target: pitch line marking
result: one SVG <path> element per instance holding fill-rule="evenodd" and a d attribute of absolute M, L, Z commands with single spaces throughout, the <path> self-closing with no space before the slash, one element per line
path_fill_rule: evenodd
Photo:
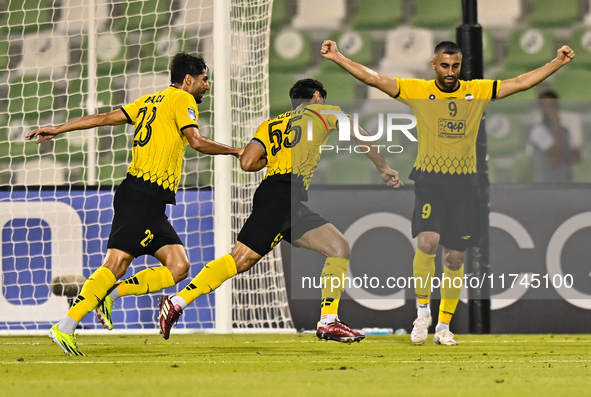
<path fill-rule="evenodd" d="M 175 360 L 167 361 L 145 360 L 100 361 L 82 361 L 74 359 L 70 361 L 27 361 L 23 362 L 11 361 L 1 361 L 0 365 L 52 364 L 72 364 L 76 365 L 81 364 L 166 364 L 170 363 L 183 364 L 251 364 L 276 363 L 283 363 L 287 364 L 295 362 L 292 360 L 234 360 L 230 361 L 222 360 L 194 361 Z M 528 363 L 535 364 L 558 363 L 587 363 L 591 362 L 589 359 L 575 360 L 559 360 L 553 359 L 543 360 L 494 360 L 489 360 L 396 360 L 392 361 L 386 360 L 370 360 L 362 361 L 358 360 L 352 361 L 344 360 L 343 363 L 353 362 L 360 363 L 373 363 L 380 362 L 411 364 L 427 363 L 436 364 L 473 363 L 481 363 L 486 364 L 493 363 L 512 363 L 521 364 Z M 330 363 L 334 364 L 334 360 L 317 360 L 309 362 L 321 364 Z"/>

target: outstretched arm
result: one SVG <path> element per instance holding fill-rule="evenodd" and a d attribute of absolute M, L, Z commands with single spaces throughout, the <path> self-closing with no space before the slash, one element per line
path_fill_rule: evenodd
<path fill-rule="evenodd" d="M 40 143 L 52 139 L 56 136 L 61 133 L 77 130 L 89 129 L 91 128 L 108 125 L 119 125 L 127 123 L 128 120 L 125 114 L 121 109 L 118 109 L 110 112 L 90 115 L 75 119 L 59 126 L 51 127 L 44 127 L 31 131 L 25 137 L 30 140 L 36 137 L 36 143 Z"/>
<path fill-rule="evenodd" d="M 398 171 L 390 168 L 383 157 L 379 152 L 375 145 L 368 145 L 368 143 L 359 139 L 354 133 L 354 125 L 353 120 L 349 118 L 351 129 L 351 135 L 358 145 L 363 145 L 368 146 L 370 150 L 365 154 L 374 164 L 380 173 L 381 178 L 388 186 L 396 188 L 405 185 L 400 180 Z M 370 136 L 364 129 L 359 126 L 359 134 L 366 136 Z"/>
<path fill-rule="evenodd" d="M 539 68 L 523 74 L 515 78 L 502 81 L 497 97 L 498 99 L 503 98 L 518 92 L 526 90 L 535 86 L 547 78 L 563 66 L 568 63 L 574 58 L 575 54 L 569 46 L 562 46 L 557 52 L 557 57 L 545 65 Z"/>
<path fill-rule="evenodd" d="M 321 55 L 326 58 L 335 62 L 357 79 L 366 84 L 379 89 L 389 95 L 393 97 L 398 94 L 398 88 L 396 80 L 394 78 L 380 74 L 375 71 L 360 64 L 352 61 L 340 53 L 335 42 L 329 40 L 325 40 L 322 45 L 321 51 Z"/>
<path fill-rule="evenodd" d="M 239 159 L 245 148 L 237 148 L 225 145 L 217 142 L 200 134 L 199 128 L 192 126 L 182 130 L 182 132 L 187 138 L 189 145 L 194 149 L 202 153 L 211 155 L 224 154 L 231 154 L 235 156 Z"/>

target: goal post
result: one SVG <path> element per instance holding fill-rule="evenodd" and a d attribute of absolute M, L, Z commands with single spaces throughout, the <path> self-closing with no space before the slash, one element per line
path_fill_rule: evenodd
<path fill-rule="evenodd" d="M 268 59 L 272 0 L 42 0 L 38 1 L 0 0 L 0 50 L 0 154 L 0 232 L 2 259 L 0 269 L 0 334 L 41 334 L 66 313 L 69 305 L 65 287 L 56 289 L 54 280 L 76 276 L 88 277 L 102 262 L 110 229 L 113 195 L 131 159 L 132 126 L 119 126 L 66 134 L 40 145 L 23 140 L 26 132 L 39 126 L 55 125 L 83 115 L 115 109 L 144 95 L 165 88 L 169 81 L 168 67 L 171 56 L 178 51 L 200 54 L 209 63 L 212 90 L 198 107 L 201 133 L 234 146 L 246 146 L 259 124 L 269 117 L 268 88 Z M 263 174 L 242 172 L 237 161 L 229 156 L 206 156 L 187 148 L 176 206 L 167 209 L 167 215 L 185 244 L 192 266 L 187 280 L 162 292 L 173 293 L 183 288 L 206 263 L 229 252 L 251 208 L 252 196 Z M 250 270 L 190 305 L 178 322 L 177 332 L 293 332 L 280 254 L 275 250 Z M 117 299 L 113 317 L 117 333 L 156 333 L 157 299 L 160 293 Z M 134 260 L 126 276 L 159 264 L 153 257 L 141 257 Z M 105 332 L 90 314 L 81 322 L 82 332 Z"/>
<path fill-rule="evenodd" d="M 231 0 L 219 0 L 214 3 L 213 48 L 213 57 L 215 68 L 216 82 L 214 100 L 214 122 L 215 140 L 225 144 L 232 145 L 231 94 L 231 72 L 230 68 L 231 54 L 227 49 L 231 47 L 231 26 L 230 22 L 231 8 Z M 231 159 L 227 156 L 215 156 L 215 213 L 214 229 L 215 243 L 215 256 L 220 257 L 230 252 L 232 247 L 232 236 L 231 223 L 232 201 L 231 193 L 232 173 Z M 232 282 L 226 282 L 220 286 L 216 292 L 216 330 L 221 333 L 228 333 L 232 331 Z"/>
<path fill-rule="evenodd" d="M 270 26 L 273 0 L 232 0 L 230 14 L 230 73 L 231 113 L 229 117 L 232 121 L 232 142 L 234 146 L 247 146 L 259 124 L 269 118 L 269 68 Z M 243 273 L 232 279 L 232 332 L 295 332 L 288 303 L 280 249 L 276 247 L 247 272 Z M 240 168 L 238 162 L 233 162 L 232 183 L 232 193 L 231 242 L 236 241 L 238 233 L 251 211 L 251 204 L 254 193 L 263 176 L 263 171 L 256 173 L 245 173 Z"/>

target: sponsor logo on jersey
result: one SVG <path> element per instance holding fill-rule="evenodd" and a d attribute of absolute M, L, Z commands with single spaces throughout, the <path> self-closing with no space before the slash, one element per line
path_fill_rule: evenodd
<path fill-rule="evenodd" d="M 457 139 L 465 137 L 465 130 L 466 124 L 465 120 L 441 119 L 439 119 L 438 125 L 438 129 L 439 137 Z"/>
<path fill-rule="evenodd" d="M 430 94 L 429 96 L 429 100 L 434 101 L 436 98 L 437 97 L 433 94 Z"/>

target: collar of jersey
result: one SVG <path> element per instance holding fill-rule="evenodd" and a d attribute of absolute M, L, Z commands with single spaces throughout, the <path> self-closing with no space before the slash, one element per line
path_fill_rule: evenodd
<path fill-rule="evenodd" d="M 458 80 L 458 84 L 457 88 L 456 88 L 452 90 L 445 90 L 439 87 L 436 80 L 433 80 L 434 84 L 439 91 L 445 93 L 451 93 L 455 92 L 459 90 L 461 86 L 461 80 Z"/>

